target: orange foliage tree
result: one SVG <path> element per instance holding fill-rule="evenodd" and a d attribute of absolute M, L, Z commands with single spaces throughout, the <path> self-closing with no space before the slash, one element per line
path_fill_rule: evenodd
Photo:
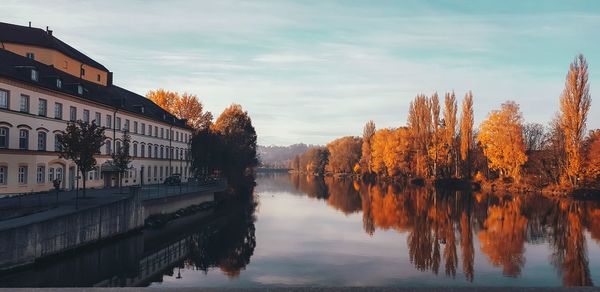
<path fill-rule="evenodd" d="M 187 120 L 188 125 L 198 130 L 207 129 L 211 125 L 213 117 L 211 112 L 204 112 L 204 106 L 198 99 L 196 95 L 186 93 L 180 94 L 176 92 L 167 91 L 163 89 L 157 89 L 159 90 L 149 91 L 145 96 L 161 107 L 174 115 L 178 118 Z"/>
<path fill-rule="evenodd" d="M 361 155 L 360 164 L 360 169 L 361 173 L 371 173 L 372 171 L 370 167 L 371 163 L 371 146 L 373 135 L 375 134 L 376 128 L 375 123 L 371 120 L 365 124 L 363 131 Z"/>
<path fill-rule="evenodd" d="M 361 157 L 361 148 L 362 142 L 360 138 L 348 136 L 337 139 L 329 143 L 327 146 L 329 153 L 328 170 L 334 173 L 352 173 L 356 164 L 358 163 Z"/>
<path fill-rule="evenodd" d="M 519 180 L 522 166 L 527 160 L 523 138 L 522 116 L 516 103 L 509 101 L 501 105 L 501 110 L 492 111 L 486 120 L 481 123 L 478 139 L 482 146 L 484 153 L 488 160 L 488 165 L 490 169 L 498 170 L 502 177 L 509 177 Z"/>
<path fill-rule="evenodd" d="M 465 96 L 462 105 L 462 109 L 460 123 L 460 149 L 461 159 L 465 165 L 465 169 L 464 174 L 467 178 L 471 178 L 471 152 L 473 148 L 473 126 L 474 122 L 473 107 L 473 96 L 470 90 Z"/>
<path fill-rule="evenodd" d="M 560 99 L 560 108 L 561 112 L 560 119 L 560 123 L 565 136 L 566 163 L 566 173 L 564 174 L 569 183 L 573 186 L 577 185 L 577 181 L 581 178 L 583 160 L 581 147 L 585 132 L 587 116 L 591 103 L 591 97 L 589 92 L 588 75 L 588 67 L 587 62 L 584 56 L 579 54 L 571 64 L 566 79 L 565 88 Z"/>
<path fill-rule="evenodd" d="M 380 175 L 395 176 L 401 174 L 405 174 L 409 171 L 410 145 L 410 134 L 408 129 L 404 127 L 403 128 L 393 129 L 383 129 L 376 131 L 373 140 L 371 147 L 371 168 L 375 173 Z"/>

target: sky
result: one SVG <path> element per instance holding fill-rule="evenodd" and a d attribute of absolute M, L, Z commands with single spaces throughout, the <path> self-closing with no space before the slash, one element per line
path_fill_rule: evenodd
<path fill-rule="evenodd" d="M 0 21 L 44 28 L 48 25 L 56 36 L 104 65 L 114 73 L 114 83 L 143 95 L 156 88 L 195 94 L 215 116 L 232 103 L 241 104 L 251 117 L 261 145 L 287 145 L 297 143 L 324 144 L 336 138 L 349 135 L 360 136 L 366 120 L 374 120 L 378 128 L 402 126 L 406 124 L 409 103 L 418 94 L 455 92 L 459 102 L 468 90 L 473 91 L 476 126 L 507 99 L 519 103 L 526 122 L 548 123 L 556 114 L 569 65 L 577 54 L 583 53 L 588 61 L 592 105 L 588 119 L 588 129 L 600 128 L 600 99 L 600 57 L 600 1 L 505 0 L 459 1 L 285 1 L 233 1 L 229 0 L 209 1 L 74 1 L 2 0 Z"/>

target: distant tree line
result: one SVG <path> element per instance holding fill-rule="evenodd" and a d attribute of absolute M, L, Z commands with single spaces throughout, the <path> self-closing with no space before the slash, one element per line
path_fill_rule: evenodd
<path fill-rule="evenodd" d="M 290 166 L 294 171 L 318 175 L 333 174 L 348 174 L 379 177 L 436 178 L 450 178 L 486 180 L 498 179 L 535 184 L 543 186 L 551 184 L 573 187 L 598 184 L 600 177 L 600 130 L 593 130 L 586 134 L 586 123 L 591 101 L 588 80 L 588 65 L 583 55 L 578 55 L 570 66 L 566 79 L 565 87 L 560 99 L 560 112 L 548 126 L 534 123 L 525 123 L 518 104 L 513 101 L 504 102 L 499 109 L 491 111 L 485 120 L 475 130 L 473 113 L 474 97 L 470 91 L 466 93 L 461 103 L 461 110 L 458 116 L 458 102 L 454 92 L 445 93 L 442 102 L 436 92 L 429 96 L 418 94 L 410 104 L 407 125 L 396 128 L 386 128 L 377 130 L 373 121 L 366 122 L 362 137 L 345 137 L 334 140 L 324 147 L 313 148 L 295 157 Z"/>

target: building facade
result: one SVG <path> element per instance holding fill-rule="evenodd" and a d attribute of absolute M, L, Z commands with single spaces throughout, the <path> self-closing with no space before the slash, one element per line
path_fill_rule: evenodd
<path fill-rule="evenodd" d="M 130 154 L 132 158 L 131 168 L 122 178 L 123 185 L 133 185 L 162 183 L 170 174 L 180 173 L 183 182 L 191 176 L 190 159 L 190 143 L 192 132 L 184 120 L 178 119 L 144 97 L 112 84 L 112 73 L 103 66 L 53 36 L 50 30 L 0 23 L 0 194 L 39 192 L 53 189 L 53 180 L 60 179 L 62 189 L 69 190 L 81 185 L 79 172 L 74 162 L 59 157 L 58 134 L 63 132 L 69 122 L 81 120 L 105 127 L 106 142 L 96 157 L 97 165 L 95 170 L 87 173 L 87 187 L 97 188 L 117 186 L 118 175 L 110 165 L 111 154 L 120 147 L 124 132 L 131 135 Z"/>

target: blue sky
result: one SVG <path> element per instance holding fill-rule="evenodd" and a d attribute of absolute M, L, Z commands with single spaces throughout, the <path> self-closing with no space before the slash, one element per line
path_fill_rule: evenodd
<path fill-rule="evenodd" d="M 600 46 L 600 1 L 484 1 L 133 1 L 3 1 L 0 5 L 1 21 L 25 25 L 30 21 L 37 27 L 51 26 L 56 36 L 78 48 L 113 71 L 115 83 L 141 94 L 156 88 L 195 93 L 215 116 L 233 102 L 241 104 L 251 115 L 259 136 L 259 143 L 285 145 L 299 142 L 323 144 L 340 136 L 361 134 L 364 123 L 372 118 L 379 128 L 405 125 L 408 104 L 415 94 L 454 91 L 461 100 L 467 90 L 472 90 L 475 97 L 476 125 L 505 100 L 515 100 L 520 105 L 526 121 L 546 123 L 555 115 L 569 64 L 578 53 L 584 53 L 590 65 L 590 84 L 593 101 L 587 128 L 600 128 L 600 101 L 594 100 L 600 88 Z"/>

